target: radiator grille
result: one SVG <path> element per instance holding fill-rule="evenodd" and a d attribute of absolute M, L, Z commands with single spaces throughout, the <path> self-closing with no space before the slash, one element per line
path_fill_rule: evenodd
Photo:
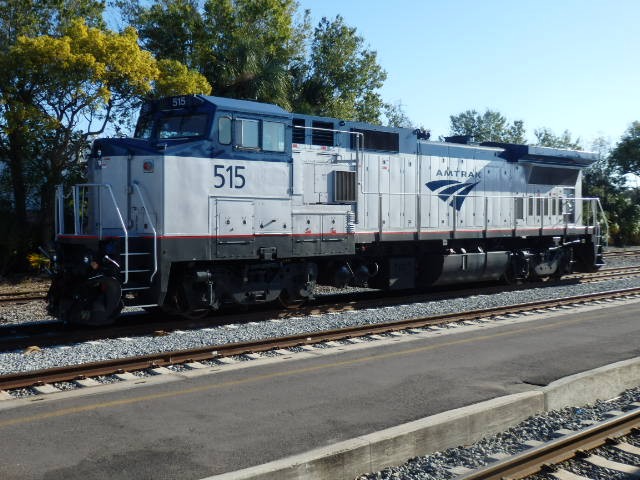
<path fill-rule="evenodd" d="M 334 171 L 334 202 L 339 203 L 348 203 L 357 201 L 356 194 L 356 172 L 350 171 Z"/>

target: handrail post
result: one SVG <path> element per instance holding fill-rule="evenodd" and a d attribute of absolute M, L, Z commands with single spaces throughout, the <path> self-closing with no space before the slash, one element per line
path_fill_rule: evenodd
<path fill-rule="evenodd" d="M 485 195 L 484 198 L 484 235 L 486 238 L 489 224 L 488 219 L 488 205 L 489 197 Z"/>
<path fill-rule="evenodd" d="M 74 234 L 77 235 L 79 234 L 79 222 L 78 199 L 78 190 L 79 186 L 75 185 L 72 190 L 73 211 L 74 217 Z"/>
<path fill-rule="evenodd" d="M 150 282 L 152 281 L 157 272 L 157 232 L 154 224 L 150 216 L 140 188 L 138 182 L 134 180 L 133 184 L 139 197 L 143 207 L 145 214 L 150 226 L 153 233 L 154 247 L 154 253 L 153 257 L 154 263 L 154 269 L 150 278 Z"/>
<path fill-rule="evenodd" d="M 451 204 L 452 214 L 452 230 L 454 237 L 457 229 L 457 212 L 455 206 L 455 202 L 457 198 L 457 195 L 453 195 Z"/>
<path fill-rule="evenodd" d="M 125 242 L 125 276 L 124 280 L 123 285 L 128 283 L 129 265 L 128 233 L 127 228 L 117 204 L 112 188 L 110 184 L 93 184 L 99 187 L 103 187 L 107 188 L 113 203 L 124 234 Z M 88 186 L 93 186 L 90 184 L 85 184 Z"/>
<path fill-rule="evenodd" d="M 64 209 L 64 192 L 63 185 L 56 185 L 56 200 L 55 204 L 56 226 L 56 234 L 65 234 Z"/>

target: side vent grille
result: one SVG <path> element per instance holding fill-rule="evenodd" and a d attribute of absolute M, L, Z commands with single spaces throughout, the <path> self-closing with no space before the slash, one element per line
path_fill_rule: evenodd
<path fill-rule="evenodd" d="M 334 171 L 334 202 L 339 203 L 349 203 L 356 202 L 357 198 L 356 181 L 356 172 L 350 171 Z"/>

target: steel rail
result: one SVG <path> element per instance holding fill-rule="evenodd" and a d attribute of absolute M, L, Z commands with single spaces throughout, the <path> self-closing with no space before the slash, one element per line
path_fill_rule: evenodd
<path fill-rule="evenodd" d="M 409 329 L 440 325 L 446 323 L 459 322 L 528 311 L 640 294 L 640 287 L 556 299 L 531 302 L 515 305 L 482 309 L 460 313 L 453 313 L 395 321 L 379 324 L 354 326 L 318 332 L 309 332 L 285 337 L 261 339 L 257 341 L 217 345 L 111 360 L 41 370 L 14 373 L 0 376 L 0 390 L 22 388 L 44 383 L 70 381 L 80 378 L 112 374 L 124 371 L 132 371 L 194 361 L 206 360 L 248 353 L 260 352 L 365 336 Z"/>
<path fill-rule="evenodd" d="M 41 294 L 34 295 L 30 293 L 21 293 L 17 294 L 5 295 L 0 296 L 0 303 L 21 303 L 29 301 L 40 300 L 44 300 L 46 297 L 46 292 Z"/>
<path fill-rule="evenodd" d="M 621 437 L 627 435 L 640 426 L 640 407 L 622 415 L 599 423 L 585 429 L 549 442 L 465 475 L 459 477 L 455 480 L 485 480 L 520 479 L 537 473 L 548 466 L 556 465 L 572 458 L 579 452 L 596 449 L 606 444 L 608 439 Z"/>
<path fill-rule="evenodd" d="M 630 256 L 640 255 L 640 249 L 633 249 L 635 250 L 615 251 L 607 251 L 604 255 L 605 258 L 609 257 L 613 257 Z"/>
<path fill-rule="evenodd" d="M 230 312 L 196 320 L 179 319 L 163 314 L 155 314 L 150 318 L 151 314 L 138 312 L 126 314 L 116 324 L 98 328 L 86 328 L 66 324 L 57 320 L 37 321 L 22 323 L 8 323 L 0 325 L 0 351 L 16 350 L 35 345 L 40 347 L 97 340 L 146 335 L 153 335 L 157 332 L 169 332 L 176 329 L 189 330 L 232 323 L 260 322 L 275 314 L 278 318 L 327 313 L 337 313 L 350 310 L 394 306 L 399 304 L 445 300 L 481 293 L 488 295 L 505 291 L 521 291 L 546 285 L 552 286 L 575 282 L 594 282 L 636 274 L 640 274 L 640 267 L 623 267 L 615 269 L 603 270 L 591 274 L 568 275 L 561 280 L 552 284 L 536 283 L 507 286 L 493 285 L 485 286 L 480 292 L 477 288 L 440 292 L 436 291 L 409 295 L 400 292 L 380 298 L 380 291 L 365 291 L 354 294 L 339 293 L 319 298 L 295 310 L 284 310 L 275 312 L 269 309 L 238 313 Z"/>
<path fill-rule="evenodd" d="M 596 279 L 620 276 L 626 273 L 640 273 L 640 266 L 628 266 L 624 267 L 616 267 L 608 268 L 594 272 L 586 273 L 568 274 L 563 277 L 563 280 L 574 279 Z M 40 290 L 34 291 L 0 292 L 0 303 L 5 303 L 40 300 L 46 299 L 47 290 Z M 536 284 L 531 284 L 530 287 L 535 287 Z"/>
<path fill-rule="evenodd" d="M 42 296 L 46 295 L 47 291 L 45 290 L 37 290 L 33 291 L 26 291 L 4 292 L 0 292 L 0 297 L 20 296 L 23 295 L 42 295 Z"/>

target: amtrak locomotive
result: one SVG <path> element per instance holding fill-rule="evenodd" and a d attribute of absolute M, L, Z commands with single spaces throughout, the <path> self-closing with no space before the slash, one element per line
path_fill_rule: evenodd
<path fill-rule="evenodd" d="M 590 270 L 602 264 L 602 245 L 607 225 L 598 199 L 581 197 L 581 170 L 596 159 L 591 153 L 523 145 L 491 143 L 473 144 L 457 137 L 448 142 L 428 141 L 424 131 L 389 127 L 291 113 L 269 104 L 198 95 L 167 98 L 144 105 L 133 138 L 96 139 L 88 163 L 88 183 L 75 185 L 70 192 L 57 189 L 55 274 L 47 301 L 50 314 L 71 323 L 104 324 L 114 321 L 124 305 L 154 306 L 189 317 L 207 314 L 227 303 L 247 305 L 276 301 L 293 306 L 312 296 L 316 284 L 360 285 L 393 290 L 501 279 L 510 282 L 556 277 L 571 270 Z"/>

